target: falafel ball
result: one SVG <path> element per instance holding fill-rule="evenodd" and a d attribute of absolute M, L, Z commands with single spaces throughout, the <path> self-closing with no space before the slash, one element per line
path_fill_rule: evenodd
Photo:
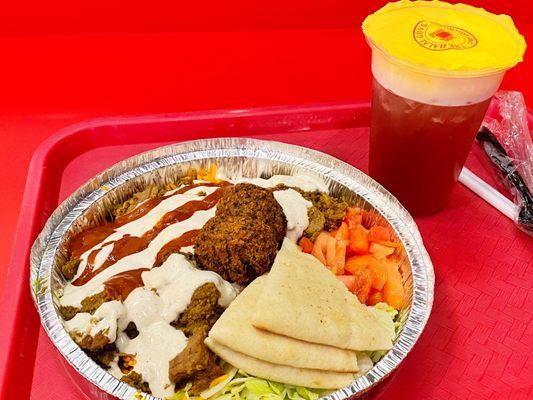
<path fill-rule="evenodd" d="M 275 234 L 278 246 L 280 246 L 286 234 L 287 226 L 287 222 L 282 208 L 277 201 L 270 190 L 248 183 L 240 183 L 225 190 L 224 194 L 218 203 L 216 213 L 217 216 L 239 216 L 260 221 L 272 228 Z"/>
<path fill-rule="evenodd" d="M 195 257 L 199 268 L 216 272 L 223 278 L 228 281 L 246 285 L 259 276 L 269 271 L 276 256 L 278 245 L 276 236 L 272 228 L 259 219 L 253 219 L 249 217 L 223 215 L 210 219 L 203 227 L 195 243 Z"/>

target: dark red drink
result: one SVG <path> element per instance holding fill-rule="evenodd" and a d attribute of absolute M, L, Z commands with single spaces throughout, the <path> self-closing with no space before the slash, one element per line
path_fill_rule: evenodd
<path fill-rule="evenodd" d="M 413 214 L 419 216 L 436 213 L 445 207 L 452 189 L 457 180 L 491 99 L 489 98 L 478 103 L 458 106 L 447 106 L 427 104 L 401 97 L 384 88 L 374 78 L 373 87 L 372 110 L 370 142 L 370 175 L 396 196 L 405 207 Z"/>

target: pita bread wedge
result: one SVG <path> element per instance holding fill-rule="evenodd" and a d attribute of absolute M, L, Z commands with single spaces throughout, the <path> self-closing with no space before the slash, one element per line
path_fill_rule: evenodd
<path fill-rule="evenodd" d="M 208 337 L 205 341 L 206 345 L 215 353 L 232 365 L 254 376 L 287 384 L 311 388 L 330 389 L 336 389 L 344 387 L 348 385 L 355 379 L 353 373 L 330 372 L 310 369 L 296 368 L 267 362 L 242 354 L 222 345 Z"/>
<path fill-rule="evenodd" d="M 313 343 L 318 343 L 341 348 L 360 351 L 373 350 L 387 350 L 392 347 L 391 328 L 369 308 L 361 304 L 343 283 L 339 280 L 314 257 L 300 251 L 294 243 L 285 239 L 272 267 L 256 305 L 252 323 L 256 327 L 274 333 Z"/>
<path fill-rule="evenodd" d="M 358 372 L 357 356 L 354 351 L 319 344 L 311 343 L 279 335 L 253 327 L 251 322 L 257 300 L 260 296 L 268 277 L 262 276 L 253 281 L 248 287 L 243 290 L 224 312 L 209 332 L 209 337 L 218 343 L 232 350 L 260 360 L 293 367 L 342 372 Z"/>

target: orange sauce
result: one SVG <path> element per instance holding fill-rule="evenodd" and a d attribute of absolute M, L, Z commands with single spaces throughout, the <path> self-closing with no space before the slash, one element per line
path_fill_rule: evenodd
<path fill-rule="evenodd" d="M 154 262 L 153 267 L 156 267 L 162 264 L 163 261 L 169 254 L 177 252 L 183 247 L 192 246 L 200 232 L 200 230 L 193 230 L 187 232 L 164 245 L 158 253 Z"/>
<path fill-rule="evenodd" d="M 96 275 L 126 256 L 142 251 L 147 248 L 150 243 L 162 230 L 171 225 L 189 219 L 196 211 L 207 210 L 215 206 L 223 195 L 224 189 L 220 188 L 202 199 L 190 201 L 163 215 L 154 227 L 140 237 L 127 235 L 115 241 L 104 244 L 114 244 L 113 249 L 101 266 L 94 270 L 94 263 L 96 256 L 100 249 L 92 251 L 87 260 L 86 267 L 80 276 L 71 283 L 76 286 L 84 285 Z M 143 210 L 143 214 L 131 218 L 126 218 L 80 233 L 73 241 L 71 247 L 71 254 L 81 254 L 105 239 L 103 232 L 112 229 L 111 233 L 119 226 L 136 219 L 148 212 Z M 188 185 L 178 190 L 167 197 L 183 193 L 195 187 L 202 186 L 227 186 L 228 182 L 206 183 Z M 185 236 L 183 246 L 191 245 L 195 240 L 186 233 L 175 240 L 175 244 L 168 249 L 177 249 L 178 240 Z M 135 211 L 123 216 L 127 217 Z M 157 204 L 151 204 L 152 209 Z M 150 201 L 142 204 L 139 208 Z"/>
<path fill-rule="evenodd" d="M 142 278 L 142 273 L 150 270 L 147 268 L 136 269 L 130 270 L 117 274 L 108 279 L 104 284 L 106 294 L 112 299 L 124 301 L 133 290 L 144 285 Z"/>

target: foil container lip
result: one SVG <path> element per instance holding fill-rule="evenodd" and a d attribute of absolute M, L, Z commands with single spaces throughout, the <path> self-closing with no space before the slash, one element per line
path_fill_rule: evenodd
<path fill-rule="evenodd" d="M 288 166 L 320 176 L 330 183 L 344 187 L 348 191 L 354 193 L 373 209 L 388 223 L 402 243 L 410 266 L 412 286 L 412 301 L 401 330 L 392 349 L 366 374 L 355 379 L 351 385 L 326 395 L 326 399 L 341 400 L 365 393 L 395 370 L 412 348 L 422 332 L 429 317 L 433 303 L 434 273 L 432 264 L 414 220 L 401 204 L 383 187 L 355 167 L 319 151 L 279 142 L 242 138 L 219 138 L 188 141 L 151 150 L 129 158 L 114 165 L 88 181 L 56 208 L 33 244 L 30 257 L 30 287 L 43 327 L 54 344 L 74 369 L 102 390 L 121 399 L 139 399 L 138 391 L 109 374 L 85 354 L 70 337 L 64 328 L 55 303 L 57 292 L 52 288 L 62 284 L 54 271 L 58 249 L 62 240 L 71 227 L 87 210 L 108 193 L 137 178 L 153 174 L 172 166 L 215 159 L 225 162 L 233 162 L 241 168 L 249 161 L 256 162 L 255 169 L 264 167 L 275 168 L 277 164 Z M 149 394 L 142 394 L 142 398 L 157 399 Z"/>

